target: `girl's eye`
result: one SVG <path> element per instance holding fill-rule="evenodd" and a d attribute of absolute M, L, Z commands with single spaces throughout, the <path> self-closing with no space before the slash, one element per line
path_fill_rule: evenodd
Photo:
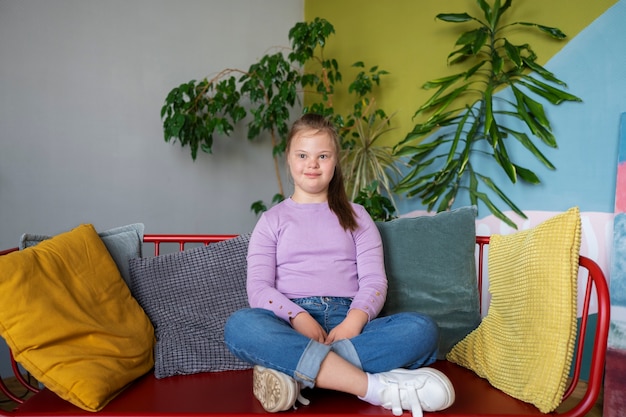
<path fill-rule="evenodd" d="M 306 155 L 304 154 L 298 154 L 298 158 L 302 159 L 306 158 Z"/>
<path fill-rule="evenodd" d="M 330 156 L 326 155 L 320 155 L 320 158 L 322 159 L 326 159 Z"/>

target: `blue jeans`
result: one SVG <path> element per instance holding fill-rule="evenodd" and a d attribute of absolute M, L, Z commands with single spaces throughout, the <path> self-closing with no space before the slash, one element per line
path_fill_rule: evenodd
<path fill-rule="evenodd" d="M 228 320 L 225 327 L 225 343 L 234 355 L 247 362 L 278 370 L 292 376 L 306 387 L 313 387 L 322 362 L 331 350 L 362 370 L 372 373 L 385 372 L 399 367 L 413 369 L 428 365 L 437 360 L 438 330 L 436 323 L 429 317 L 419 313 L 407 312 L 377 318 L 366 324 L 360 335 L 326 345 L 310 339 L 294 330 L 291 325 L 268 310 L 260 308 L 249 308 L 235 312 Z M 351 302 L 350 298 L 334 297 L 306 297 L 292 300 L 306 310 L 328 333 L 346 317 Z"/>

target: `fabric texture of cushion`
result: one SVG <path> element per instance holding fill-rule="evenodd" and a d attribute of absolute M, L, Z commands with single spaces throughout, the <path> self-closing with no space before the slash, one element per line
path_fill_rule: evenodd
<path fill-rule="evenodd" d="M 149 371 L 153 365 L 154 330 L 147 316 L 131 294 L 108 251 L 92 225 L 81 225 L 72 230 L 43 241 L 35 246 L 0 257 L 0 306 L 0 332 L 19 363 L 39 381 L 62 398 L 85 410 L 98 411 L 130 382 Z"/>
<path fill-rule="evenodd" d="M 129 260 L 133 258 L 142 256 L 142 249 L 144 230 L 144 224 L 140 223 L 136 223 L 110 229 L 99 234 L 109 252 L 116 264 L 127 285 L 130 280 L 129 265 Z M 48 235 L 34 234 L 25 233 L 20 237 L 19 248 L 21 250 L 33 246 L 44 240 L 52 238 Z"/>
<path fill-rule="evenodd" d="M 251 365 L 238 359 L 230 353 L 224 342 L 224 326 L 227 318 L 235 311 L 248 306 L 246 289 L 247 253 L 249 233 L 228 240 L 179 252 L 166 254 L 150 258 L 134 259 L 130 261 L 131 285 L 132 292 L 150 318 L 154 326 L 157 340 L 155 348 L 155 377 L 160 378 L 209 371 L 248 369 Z"/>
<path fill-rule="evenodd" d="M 573 355 L 577 321 L 577 279 L 581 229 L 579 209 L 575 207 L 550 219 L 531 229 L 508 235 L 493 235 L 490 241 L 488 257 L 489 287 L 492 298 L 487 315 L 477 329 L 456 345 L 448 355 L 449 360 L 472 370 L 487 380 L 495 387 L 516 398 L 533 404 L 544 413 L 551 412 L 560 404 L 565 388 Z"/>
<path fill-rule="evenodd" d="M 440 329 L 439 358 L 443 359 L 451 347 L 477 327 L 480 321 L 479 302 L 475 262 L 476 235 L 475 230 L 476 206 L 470 206 L 429 216 L 396 219 L 392 221 L 377 223 L 383 242 L 385 266 L 389 284 L 387 299 L 382 314 L 390 314 L 406 311 L 415 311 L 427 314 L 436 321 Z"/>

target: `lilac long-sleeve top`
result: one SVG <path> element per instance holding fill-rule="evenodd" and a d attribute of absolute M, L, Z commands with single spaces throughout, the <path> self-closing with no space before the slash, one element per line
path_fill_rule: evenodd
<path fill-rule="evenodd" d="M 376 225 L 362 205 L 352 204 L 357 217 L 358 228 L 352 232 L 344 230 L 327 203 L 299 204 L 291 199 L 287 199 L 262 214 L 251 235 L 248 252 L 247 289 L 250 306 L 271 310 L 279 317 L 287 321 L 304 310 L 290 299 L 317 296 L 352 297 L 351 309 L 359 309 L 367 313 L 370 320 L 379 315 L 385 300 L 387 287 L 381 238 Z"/>

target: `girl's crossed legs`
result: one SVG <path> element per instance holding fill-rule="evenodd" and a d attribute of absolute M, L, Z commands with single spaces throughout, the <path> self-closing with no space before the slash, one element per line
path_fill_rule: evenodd
<path fill-rule="evenodd" d="M 315 386 L 350 393 L 372 403 L 395 409 L 394 413 L 401 413 L 403 409 L 414 409 L 416 400 L 410 400 L 397 387 L 409 381 L 414 384 L 418 379 L 432 391 L 434 383 L 436 394 L 444 394 L 440 406 L 430 406 L 426 408 L 444 409 L 454 400 L 454 390 L 445 376 L 428 368 L 413 372 L 405 371 L 400 374 L 396 368 L 417 369 L 436 361 L 438 334 L 437 325 L 427 316 L 417 313 L 401 313 L 374 319 L 365 326 L 361 334 L 351 339 L 340 340 L 328 346 L 312 340 L 297 332 L 286 322 L 266 309 L 244 309 L 233 314 L 225 326 L 225 342 L 234 355 L 241 359 L 262 367 L 254 371 L 271 369 L 294 378 L 298 385 L 311 388 Z M 351 299 L 338 297 L 309 297 L 293 300 L 313 316 L 327 332 L 340 323 L 347 314 Z M 397 397 L 393 402 L 389 397 L 389 379 L 396 384 Z M 286 402 L 286 408 L 290 408 L 295 401 L 295 397 Z M 430 383 L 426 384 L 426 380 L 436 380 Z M 269 371 L 273 376 L 279 374 Z"/>

